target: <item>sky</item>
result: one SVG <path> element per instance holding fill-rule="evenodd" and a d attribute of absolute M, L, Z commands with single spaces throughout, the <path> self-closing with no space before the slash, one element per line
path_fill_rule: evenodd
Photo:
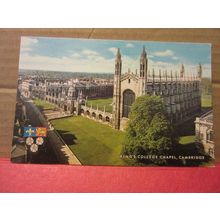
<path fill-rule="evenodd" d="M 118 48 L 120 48 L 122 56 L 122 73 L 127 72 L 129 68 L 133 73 L 137 69 L 139 72 L 140 59 L 140 55 L 143 49 L 145 45 L 148 59 L 148 70 L 168 70 L 179 71 L 182 63 L 184 64 L 186 72 L 189 73 L 196 74 L 196 69 L 199 63 L 201 63 L 203 68 L 203 76 L 207 77 L 211 77 L 211 44 L 195 43 L 154 42 L 144 41 L 101 40 L 69 38 L 27 37 L 22 37 L 21 40 L 20 54 L 19 69 L 32 69 L 57 71 L 78 72 L 114 73 L 115 56 Z"/>

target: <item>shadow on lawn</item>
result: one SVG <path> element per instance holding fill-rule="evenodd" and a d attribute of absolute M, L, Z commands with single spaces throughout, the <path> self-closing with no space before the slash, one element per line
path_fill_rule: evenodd
<path fill-rule="evenodd" d="M 57 130 L 57 131 L 61 136 L 62 138 L 68 146 L 71 145 L 72 145 L 76 144 L 75 140 L 77 140 L 76 136 L 74 134 L 68 133 L 70 131 L 61 130 Z"/>
<path fill-rule="evenodd" d="M 42 105 L 36 105 L 38 109 L 42 112 L 45 110 L 55 110 L 57 108 L 53 107 L 50 107 L 46 108 Z"/>
<path fill-rule="evenodd" d="M 194 118 L 192 119 L 191 119 L 185 122 L 180 126 L 177 126 L 175 129 L 177 136 L 188 136 L 195 135 L 195 122 L 194 124 L 195 118 Z"/>
<path fill-rule="evenodd" d="M 203 114 L 213 109 L 211 108 L 213 107 L 202 107 L 202 114 Z"/>
<path fill-rule="evenodd" d="M 42 112 L 44 109 L 45 108 L 41 105 L 37 105 L 38 109 Z"/>

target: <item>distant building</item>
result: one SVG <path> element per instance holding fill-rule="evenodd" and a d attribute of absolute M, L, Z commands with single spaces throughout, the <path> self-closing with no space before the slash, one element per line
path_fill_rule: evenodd
<path fill-rule="evenodd" d="M 73 113 L 75 109 L 76 101 L 79 97 L 81 102 L 85 102 L 86 98 L 87 99 L 108 98 L 113 96 L 113 84 L 111 81 L 103 79 L 88 80 L 84 79 L 80 80 L 66 80 L 58 79 L 54 80 L 50 79 L 37 78 L 30 80 L 24 80 L 20 82 L 19 89 L 22 95 L 26 97 L 37 98 L 56 104 L 57 106 L 70 113 Z"/>
<path fill-rule="evenodd" d="M 162 72 L 160 71 L 156 74 L 154 70 L 150 72 L 148 69 L 148 63 L 147 54 L 144 47 L 140 57 L 140 71 L 131 72 L 129 69 L 127 73 L 122 74 L 122 60 L 119 48 L 115 60 L 114 89 L 113 102 L 113 124 L 114 128 L 123 130 L 127 121 L 131 106 L 137 97 L 147 94 L 152 95 L 160 96 L 163 98 L 166 109 L 173 123 L 181 123 L 199 113 L 201 109 L 201 87 L 202 69 L 201 65 L 198 66 L 198 70 L 195 76 L 191 75 L 186 75 L 183 64 L 179 72 L 170 72 L 168 75 L 167 71 Z"/>
<path fill-rule="evenodd" d="M 214 134 L 213 127 L 213 112 L 212 110 L 199 117 L 197 117 L 195 121 L 196 143 L 201 143 L 204 147 L 205 152 L 211 156 L 213 159 L 214 157 L 214 137 L 213 132 Z"/>
<path fill-rule="evenodd" d="M 27 98 L 29 98 L 31 94 L 32 90 L 33 82 L 34 84 L 33 80 L 27 79 L 25 80 L 20 80 L 19 85 L 19 91 L 21 91 L 21 95 Z"/>

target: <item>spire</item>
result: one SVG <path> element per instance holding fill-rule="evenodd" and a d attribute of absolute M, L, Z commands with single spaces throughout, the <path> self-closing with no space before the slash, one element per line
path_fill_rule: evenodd
<path fill-rule="evenodd" d="M 157 94 L 156 93 L 155 88 L 155 73 L 153 68 L 152 72 L 153 80 L 153 95 Z"/>
<path fill-rule="evenodd" d="M 154 68 L 152 71 L 153 83 L 154 85 L 155 79 L 155 75 Z"/>
<path fill-rule="evenodd" d="M 141 58 L 146 58 L 147 54 L 145 48 L 145 46 L 143 46 L 143 50 L 141 56 Z"/>
<path fill-rule="evenodd" d="M 140 77 L 145 78 L 143 77 L 147 77 L 148 62 L 147 55 L 145 48 L 145 46 L 143 46 L 143 50 L 140 57 Z"/>
<path fill-rule="evenodd" d="M 122 66 L 122 62 L 121 57 L 120 49 L 118 48 L 115 61 L 115 75 L 121 75 Z"/>
<path fill-rule="evenodd" d="M 198 78 L 202 78 L 202 66 L 200 62 L 197 70 L 197 74 Z"/>
<path fill-rule="evenodd" d="M 116 57 L 116 61 L 121 61 L 121 56 L 120 49 L 118 47 Z"/>
<path fill-rule="evenodd" d="M 161 70 L 159 70 L 159 74 L 160 84 L 161 82 Z"/>
<path fill-rule="evenodd" d="M 181 66 L 180 72 L 180 76 L 181 78 L 184 77 L 185 72 L 185 68 L 183 64 Z"/>

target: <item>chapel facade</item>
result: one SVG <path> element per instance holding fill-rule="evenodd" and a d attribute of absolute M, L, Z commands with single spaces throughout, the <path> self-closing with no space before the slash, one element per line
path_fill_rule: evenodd
<path fill-rule="evenodd" d="M 184 65 L 182 65 L 179 72 L 169 72 L 160 70 L 156 73 L 154 70 L 149 71 L 147 54 L 144 46 L 140 59 L 140 64 L 139 71 L 131 72 L 130 70 L 122 75 L 122 68 L 123 64 L 120 49 L 117 52 L 115 62 L 114 84 L 113 99 L 113 128 L 123 130 L 126 125 L 131 107 L 131 106 L 137 97 L 147 94 L 151 95 L 160 96 L 163 98 L 164 104 L 171 121 L 174 123 L 182 123 L 188 119 L 193 117 L 201 111 L 201 88 L 202 68 L 201 64 L 199 64 L 196 75 L 186 74 L 185 71 Z"/>

